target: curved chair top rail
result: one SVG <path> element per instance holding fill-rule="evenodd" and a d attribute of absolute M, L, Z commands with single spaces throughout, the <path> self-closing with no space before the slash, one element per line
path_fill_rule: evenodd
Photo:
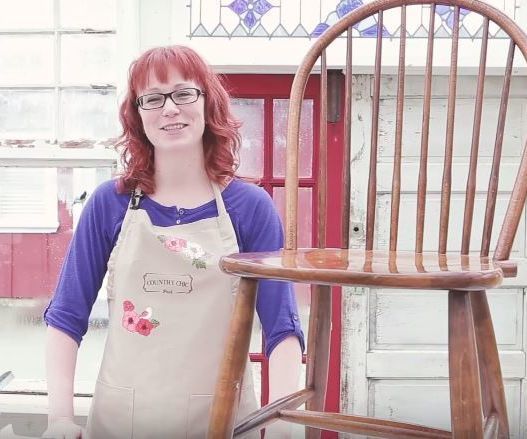
<path fill-rule="evenodd" d="M 459 26 L 459 7 L 475 12 L 487 19 L 485 30 L 488 30 L 488 20 L 494 22 L 510 36 L 511 42 L 500 111 L 503 117 L 498 126 L 503 134 L 514 47 L 517 47 L 527 61 L 527 35 L 513 20 L 494 7 L 476 0 L 450 0 L 446 1 L 418 0 L 376 0 L 352 11 L 327 29 L 314 43 L 303 59 L 297 70 L 291 89 L 287 129 L 286 199 L 285 249 L 297 249 L 297 226 L 296 222 L 298 199 L 298 154 L 301 104 L 308 79 L 317 60 L 321 57 L 322 69 L 325 70 L 325 49 L 338 37 L 366 18 L 390 9 L 415 5 L 431 5 L 434 11 L 436 5 L 455 6 L 458 14 L 456 25 Z M 504 260 L 509 257 L 514 237 L 517 229 L 527 193 L 527 155 L 524 147 L 521 163 L 495 250 L 494 259 Z M 449 96 L 449 122 L 451 122 L 450 134 L 452 136 L 455 100 L 455 77 L 457 73 L 457 46 L 458 32 L 454 29 L 452 37 L 453 42 L 452 55 Z M 482 255 L 487 257 L 494 214 L 495 198 L 487 201 L 488 216 L 490 231 L 487 231 L 488 237 L 486 244 L 482 244 Z M 483 79 L 485 75 L 486 45 L 488 34 L 484 37 L 480 67 L 480 76 L 478 80 L 478 94 L 481 88 L 480 101 L 483 94 Z M 445 222 L 448 230 L 448 211 L 450 200 L 450 193 L 446 194 L 444 207 L 442 198 L 442 229 Z M 373 225 L 369 217 L 367 227 L 366 250 L 372 250 Z M 431 75 L 432 63 L 430 40 L 434 40 L 433 32 L 430 34 L 427 58 L 428 77 Z M 375 150 L 371 157 L 375 163 L 370 165 L 369 193 L 376 180 L 370 176 L 376 165 Z M 461 253 L 467 253 L 471 233 L 464 230 L 463 248 Z M 468 201 L 469 221 L 465 215 L 465 223 L 469 223 L 465 228 L 469 229 L 472 221 L 473 199 L 474 188 L 472 190 L 472 207 Z M 400 56 L 399 77 L 403 77 L 402 90 L 404 90 L 404 55 Z M 439 253 L 446 253 L 446 233 L 440 238 Z M 376 57 L 375 80 L 379 82 L 380 70 L 380 54 Z M 397 230 L 392 235 L 390 250 L 395 250 L 397 243 Z M 498 176 L 500 158 L 495 154 L 493 165 Z M 497 135 L 495 148 L 501 153 L 501 141 Z M 475 170 L 477 159 L 477 144 L 475 150 L 476 157 L 473 166 L 473 176 L 468 177 L 475 179 Z M 422 252 L 422 229 L 421 232 L 421 242 L 416 244 L 416 252 Z M 473 132 L 473 144 L 479 142 L 479 133 Z M 377 46 L 378 53 L 382 33 L 378 29 Z M 426 182 L 419 190 L 426 197 Z M 351 44 L 351 32 L 348 32 L 348 51 Z M 447 176 L 443 183 L 448 188 L 450 181 Z M 452 157 L 449 164 L 445 157 L 445 167 L 451 167 Z M 401 41 L 401 51 L 404 51 L 404 41 Z M 398 206 L 395 206 L 395 215 L 398 215 Z M 372 215 L 374 222 L 374 216 L 368 208 L 368 216 Z M 398 103 L 405 99 L 398 96 Z M 345 140 L 350 140 L 351 135 L 348 131 L 348 136 Z M 406 41 L 406 35 L 399 38 Z M 350 89 L 346 86 L 346 95 Z M 324 144 L 321 137 L 321 149 Z M 324 70 L 321 76 L 324 81 Z M 450 154 L 453 147 L 450 143 Z M 397 229 L 398 216 L 395 223 Z M 423 166 L 426 168 L 426 158 Z M 489 191 L 494 191 L 489 185 Z M 346 249 L 347 243 L 342 244 Z M 382 28 L 382 21 L 378 28 Z M 367 204 L 370 208 L 370 199 Z M 495 189 L 497 193 L 497 182 Z M 344 237 L 348 236 L 345 232 Z"/>

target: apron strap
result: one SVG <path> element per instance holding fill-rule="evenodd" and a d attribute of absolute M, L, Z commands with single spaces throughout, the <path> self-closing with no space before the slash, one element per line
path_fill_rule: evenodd
<path fill-rule="evenodd" d="M 131 196 L 129 204 L 129 209 L 134 210 L 135 210 L 139 209 L 139 205 L 142 197 L 144 195 L 140 188 L 136 188 L 131 192 Z"/>
<path fill-rule="evenodd" d="M 223 216 L 227 215 L 227 213 L 223 199 L 221 194 L 221 190 L 219 186 L 216 182 L 211 182 L 212 188 L 214 193 L 218 211 L 218 216 Z"/>

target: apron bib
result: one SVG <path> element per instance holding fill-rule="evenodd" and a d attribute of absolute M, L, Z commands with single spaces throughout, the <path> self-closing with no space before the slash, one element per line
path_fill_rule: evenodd
<path fill-rule="evenodd" d="M 234 297 L 237 289 L 237 279 L 221 272 L 217 262 L 222 255 L 238 252 L 237 239 L 218 186 L 212 183 L 218 210 L 218 216 L 187 224 L 165 227 L 154 226 L 145 210 L 138 208 L 142 193 L 136 191 L 127 210 L 119 237 L 108 261 L 108 288 L 109 320 L 108 333 L 102 362 L 87 423 L 87 432 L 90 439 L 151 439 L 176 438 L 201 439 L 206 437 L 213 394 L 229 326 Z M 249 362 L 243 380 L 237 422 L 257 408 Z M 258 431 L 249 437 L 260 437 Z"/>

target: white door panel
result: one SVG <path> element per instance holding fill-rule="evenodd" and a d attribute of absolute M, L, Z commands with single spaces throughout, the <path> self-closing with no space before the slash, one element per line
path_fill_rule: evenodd
<path fill-rule="evenodd" d="M 440 291 L 419 292 L 410 290 L 343 288 L 342 351 L 342 391 L 341 408 L 346 412 L 449 428 L 450 418 L 448 389 L 447 316 L 447 293 Z M 505 384 L 512 438 L 527 438 L 526 395 L 523 385 L 526 374 L 525 341 L 526 337 L 524 285 L 526 277 L 522 275 L 516 280 L 508 280 L 505 287 L 488 292 L 488 297 L 496 333 Z M 423 77 L 413 76 L 406 82 L 405 127 L 403 134 L 403 154 L 398 249 L 413 251 L 415 244 L 416 196 L 421 136 Z M 458 83 L 452 176 L 452 192 L 449 223 L 448 250 L 459 252 L 461 241 L 474 107 L 475 76 L 459 76 Z M 369 165 L 371 125 L 371 76 L 357 75 L 354 79 L 353 102 L 351 184 L 351 222 L 364 225 L 366 214 L 366 184 Z M 448 77 L 433 78 L 432 116 L 430 138 L 424 241 L 424 251 L 437 251 L 445 133 Z M 381 82 L 380 126 L 375 239 L 377 248 L 387 248 L 390 234 L 390 212 L 395 123 L 396 76 L 384 76 Z M 518 165 L 518 158 L 527 134 L 525 94 L 526 77 L 515 77 L 512 82 L 510 103 L 504 140 L 499 189 L 491 245 L 493 250 L 513 185 Z M 471 244 L 470 251 L 479 252 L 492 159 L 502 78 L 490 76 L 486 81 L 486 97 L 484 105 Z M 521 220 L 512 251 L 512 257 L 526 258 L 525 214 Z M 363 245 L 364 237 L 361 228 L 359 233 L 352 233 L 352 245 Z"/>

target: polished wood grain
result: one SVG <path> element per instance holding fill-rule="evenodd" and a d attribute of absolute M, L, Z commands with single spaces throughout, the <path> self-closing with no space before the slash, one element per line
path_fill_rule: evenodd
<path fill-rule="evenodd" d="M 481 255 L 486 257 L 489 253 L 490 243 L 495 211 L 497 192 L 498 194 L 499 171 L 500 167 L 503 142 L 504 129 L 507 111 L 512 70 L 515 46 L 514 41 L 511 40 L 508 54 L 500 105 L 494 150 L 492 166 L 487 195 L 487 202 L 486 207 L 481 249 Z"/>
<path fill-rule="evenodd" d="M 496 425 L 496 437 L 501 439 L 509 437 L 509 429 L 506 404 L 504 387 L 495 336 L 487 298 L 485 291 L 475 291 L 469 293 L 473 317 L 474 330 L 476 338 L 479 371 L 481 382 L 482 402 L 483 416 L 487 418 L 486 425 L 489 425 L 489 418 L 495 418 L 495 422 L 492 420 L 492 425 Z"/>
<path fill-rule="evenodd" d="M 428 155 L 431 103 L 432 70 L 434 41 L 434 35 L 430 32 L 428 36 L 424 88 L 423 111 L 421 130 L 421 140 L 420 159 L 418 179 L 417 199 L 416 220 L 416 231 L 415 252 L 419 254 L 423 252 L 424 222 L 425 220 L 427 177 Z M 430 7 L 429 29 L 435 29 L 435 2 Z"/>
<path fill-rule="evenodd" d="M 221 258 L 220 265 L 225 272 L 239 276 L 288 280 L 305 283 L 336 285 L 370 286 L 392 288 L 441 289 L 484 289 L 499 286 L 504 276 L 502 268 L 491 259 L 457 254 L 441 255 L 434 253 L 423 253 L 418 266 L 414 253 L 373 251 L 336 249 L 314 249 L 236 254 Z"/>
<path fill-rule="evenodd" d="M 304 389 L 289 395 L 288 395 L 273 402 L 252 413 L 241 421 L 236 427 L 234 431 L 234 436 L 245 435 L 251 431 L 258 430 L 278 420 L 281 410 L 290 409 L 295 409 L 312 398 L 315 392 L 311 389 Z"/>
<path fill-rule="evenodd" d="M 332 306 L 331 287 L 323 285 L 312 285 L 308 341 L 308 347 L 307 351 L 311 354 L 307 356 L 306 373 L 306 388 L 310 389 L 314 389 L 315 393 L 311 399 L 306 402 L 306 410 L 323 411 L 325 407 L 326 391 L 328 378 L 329 364 L 330 341 Z M 318 439 L 320 436 L 320 431 L 316 429 L 308 429 L 307 436 L 310 439 Z"/>
<path fill-rule="evenodd" d="M 369 175 L 368 179 L 367 200 L 366 223 L 366 250 L 372 250 L 373 246 L 376 208 L 377 184 L 377 165 L 379 126 L 379 107 L 381 72 L 382 44 L 383 11 L 379 10 L 377 19 L 378 21 L 375 58 L 374 77 L 374 82 L 372 108 L 371 133 L 370 156 Z"/>
<path fill-rule="evenodd" d="M 406 7 L 403 5 L 401 9 L 400 45 L 399 50 L 398 77 L 396 109 L 396 124 L 395 137 L 394 160 L 394 167 L 392 179 L 392 193 L 391 210 L 390 233 L 390 240 L 389 247 L 390 251 L 395 251 L 397 247 L 398 232 L 401 184 L 402 141 L 403 125 L 404 92 L 405 78 L 405 65 L 406 43 Z"/>
<path fill-rule="evenodd" d="M 454 437 L 471 438 L 481 438 L 483 434 L 482 401 L 475 330 L 469 292 L 451 290 L 448 295 L 448 308 L 449 330 L 448 344 L 449 352 L 450 394 L 452 432 Z"/>
<path fill-rule="evenodd" d="M 248 359 L 248 354 L 256 299 L 257 281 L 245 278 L 240 280 L 239 288 L 236 298 L 231 320 L 229 332 L 230 336 L 225 347 L 224 358 L 219 372 L 219 376 L 216 386 L 208 432 L 208 438 L 215 439 L 222 439 L 232 436 L 236 411 L 239 401 L 240 391 L 244 372 Z"/>
<path fill-rule="evenodd" d="M 284 410 L 280 412 L 280 419 L 299 424 L 312 426 L 326 430 L 362 434 L 366 434 L 369 436 L 376 437 L 400 439 L 419 438 L 444 439 L 453 437 L 448 431 L 413 424 L 351 415 L 305 411 L 290 411 Z"/>
<path fill-rule="evenodd" d="M 454 121 L 456 104 L 458 50 L 459 40 L 459 6 L 456 5 L 454 9 L 454 17 L 452 29 L 453 34 L 450 66 L 447 112 L 446 138 L 441 195 L 440 219 L 439 232 L 439 253 L 444 254 L 447 250 L 447 244 L 449 221 L 451 195 L 452 177 L 453 144 L 454 136 Z"/>
<path fill-rule="evenodd" d="M 469 173 L 467 180 L 463 226 L 461 254 L 469 254 L 471 233 L 473 220 L 474 202 L 476 190 L 476 185 L 477 167 L 482 113 L 484 88 L 488 41 L 488 35 L 489 21 L 486 17 L 483 24 L 482 41 L 480 56 L 480 62 L 478 74 L 472 137 L 470 158 Z"/>

